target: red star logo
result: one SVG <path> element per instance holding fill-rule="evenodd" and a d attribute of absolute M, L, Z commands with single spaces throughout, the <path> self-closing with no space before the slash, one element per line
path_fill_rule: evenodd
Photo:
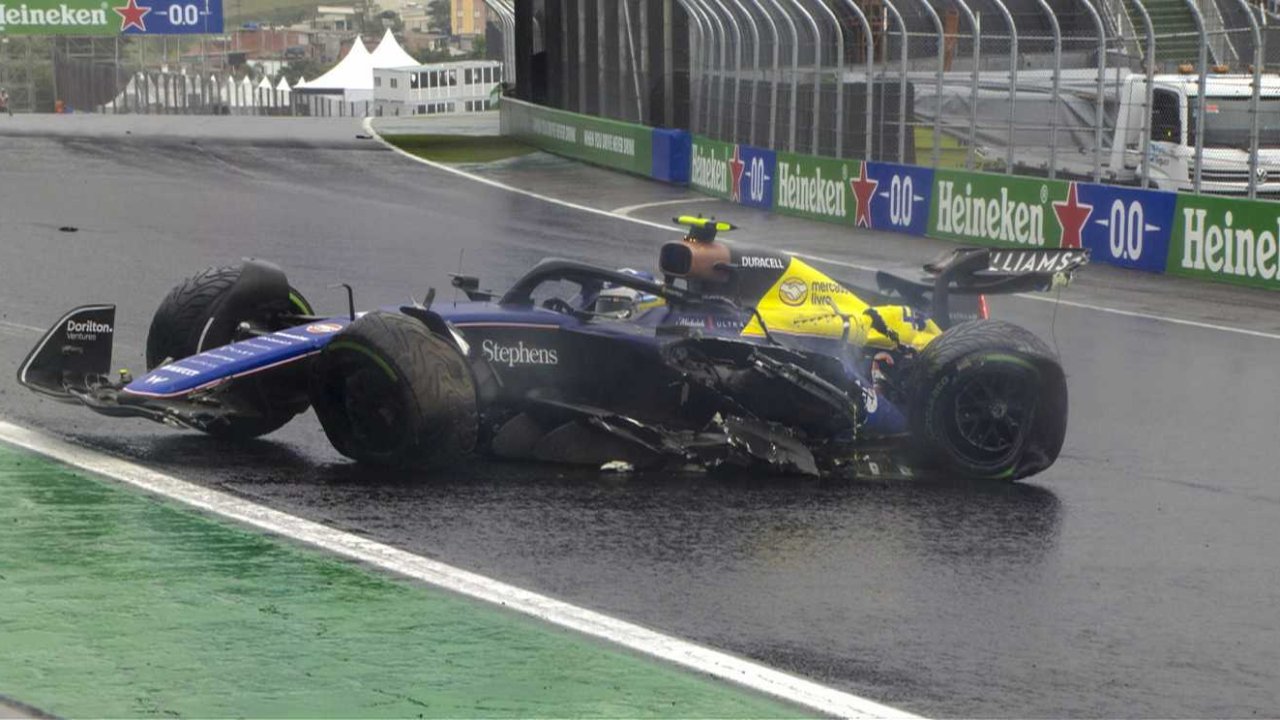
<path fill-rule="evenodd" d="M 153 10 L 149 7 L 142 7 L 138 5 L 136 0 L 128 0 L 127 6 L 114 8 L 111 9 L 122 18 L 120 31 L 123 32 L 133 26 L 142 32 L 146 32 L 146 26 L 143 18 Z"/>
<path fill-rule="evenodd" d="M 735 144 L 733 156 L 729 161 L 731 173 L 731 200 L 735 202 L 740 202 L 741 198 L 741 182 L 745 168 L 745 163 L 741 160 L 740 145 Z"/>
<path fill-rule="evenodd" d="M 1054 210 L 1062 231 L 1060 247 L 1065 248 L 1082 248 L 1082 230 L 1092 212 L 1093 206 L 1079 203 L 1078 199 L 1077 182 L 1071 181 L 1066 202 L 1053 202 Z"/>
<path fill-rule="evenodd" d="M 867 178 L 867 163 L 863 161 L 860 165 L 860 173 L 858 177 L 849 181 L 850 185 L 855 196 L 856 209 L 855 216 L 855 226 L 871 228 L 872 224 L 870 212 L 873 195 L 878 185 L 878 181 Z"/>

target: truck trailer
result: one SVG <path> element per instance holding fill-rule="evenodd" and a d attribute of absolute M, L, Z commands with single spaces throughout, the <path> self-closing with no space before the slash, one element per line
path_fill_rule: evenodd
<path fill-rule="evenodd" d="M 916 118 L 921 125 L 931 125 L 939 112 L 941 133 L 965 144 L 970 139 L 969 120 L 977 115 L 974 150 L 984 168 L 1004 170 L 1012 141 L 1013 173 L 1056 177 L 1091 181 L 1095 167 L 1095 153 L 1099 153 L 1101 182 L 1134 186 L 1142 183 L 1143 132 L 1151 134 L 1147 147 L 1150 185 L 1163 190 L 1188 191 L 1194 190 L 1196 126 L 1201 117 L 1197 74 L 1154 74 L 1150 105 L 1147 109 L 1147 76 L 1126 70 L 1104 71 L 1101 133 L 1097 133 L 1097 70 L 1061 71 L 1056 99 L 1053 92 L 1052 71 L 1019 72 L 1016 93 L 1012 92 L 1009 72 L 979 72 L 976 112 L 973 103 L 972 76 L 969 72 L 944 73 L 941 96 L 934 81 L 922 76 L 914 77 Z M 1208 74 L 1206 81 L 1201 178 L 1201 192 L 1242 196 L 1248 192 L 1253 76 L 1243 74 Z M 1259 148 L 1256 193 L 1280 198 L 1280 77 L 1263 75 L 1261 81 L 1259 108 Z M 1012 137 L 1009 132 L 1010 102 L 1015 120 Z"/>

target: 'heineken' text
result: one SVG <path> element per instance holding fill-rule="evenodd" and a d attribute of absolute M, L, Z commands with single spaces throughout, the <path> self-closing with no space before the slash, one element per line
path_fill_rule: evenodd
<path fill-rule="evenodd" d="M 973 197 L 972 184 L 965 183 L 963 194 L 956 194 L 953 181 L 943 180 L 937 183 L 937 232 L 1026 245 L 1042 246 L 1046 244 L 1044 229 L 1044 206 L 1009 200 L 1009 188 L 1001 186 L 999 198 Z"/>
<path fill-rule="evenodd" d="M 107 25 L 106 9 L 69 8 L 66 4 L 48 8 L 29 8 L 26 2 L 14 8 L 0 3 L 0 31 L 8 26 L 34 26 L 55 25 L 67 27 L 85 26 L 89 27 Z"/>
<path fill-rule="evenodd" d="M 1225 211 L 1219 223 L 1208 217 L 1209 211 L 1203 208 L 1185 207 L 1183 211 L 1183 251 L 1180 264 L 1184 270 L 1207 270 L 1214 273 L 1270 280 L 1280 275 L 1277 259 L 1280 230 L 1280 217 L 1275 217 L 1276 231 L 1254 227 L 1233 227 L 1233 211 Z"/>
<path fill-rule="evenodd" d="M 777 205 L 779 209 L 785 209 L 837 218 L 846 218 L 845 184 L 840 180 L 823 178 L 822 167 L 815 167 L 812 176 L 806 176 L 804 168 L 799 164 L 778 160 L 778 178 Z"/>

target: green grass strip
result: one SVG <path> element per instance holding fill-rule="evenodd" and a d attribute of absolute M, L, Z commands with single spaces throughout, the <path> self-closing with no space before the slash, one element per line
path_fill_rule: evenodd
<path fill-rule="evenodd" d="M 383 136 L 386 140 L 406 151 L 423 158 L 437 162 L 457 164 L 490 162 L 525 155 L 537 149 L 505 136 L 442 135 L 434 134 L 391 134 Z"/>
<path fill-rule="evenodd" d="M 0 445 L 0 693 L 63 717 L 552 717 L 781 717 L 801 714 L 795 708 L 501 609 L 390 576 L 103 482 L 85 473 Z"/>

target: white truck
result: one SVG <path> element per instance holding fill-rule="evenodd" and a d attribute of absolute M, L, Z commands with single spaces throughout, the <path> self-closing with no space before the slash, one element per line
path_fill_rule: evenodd
<path fill-rule="evenodd" d="M 1146 75 L 1122 70 L 1108 70 L 1104 76 L 1104 107 L 1101 140 L 1101 181 L 1111 184 L 1140 184 L 1144 126 L 1151 135 L 1148 147 L 1150 186 L 1168 190 L 1192 191 L 1195 171 L 1195 144 L 1199 88 L 1196 74 L 1155 74 L 1150 111 L 1146 109 Z M 1062 71 L 1057 103 L 1053 99 L 1050 71 L 1020 71 L 1014 109 L 1015 125 L 1013 151 L 1014 173 L 1047 175 L 1051 163 L 1061 178 L 1092 179 L 1098 138 L 1094 131 L 1097 93 L 1097 70 Z M 1206 82 L 1201 190 L 1207 193 L 1243 195 L 1248 191 L 1252 75 L 1208 74 Z M 1003 168 L 1009 150 L 1010 80 L 1008 72 L 982 72 L 979 77 L 975 149 L 986 167 Z M 1257 194 L 1280 197 L 1280 76 L 1261 76 Z M 945 74 L 941 107 L 942 133 L 962 142 L 968 142 L 972 86 L 969 72 Z M 938 108 L 936 86 L 921 74 L 913 74 L 916 115 L 923 126 L 930 125 Z M 1056 153 L 1050 153 L 1050 124 L 1056 110 L 1058 131 Z"/>

